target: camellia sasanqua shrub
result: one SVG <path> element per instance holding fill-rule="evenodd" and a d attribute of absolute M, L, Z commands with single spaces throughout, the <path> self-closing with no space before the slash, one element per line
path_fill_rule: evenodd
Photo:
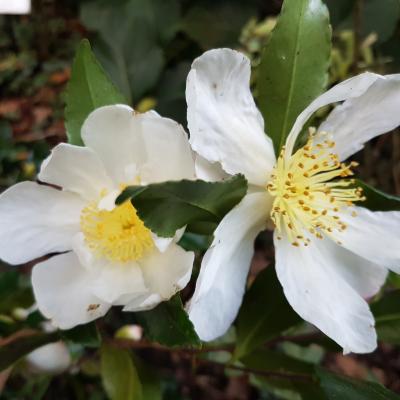
<path fill-rule="evenodd" d="M 16 269 L 0 278 L 0 288 L 22 294 L 17 325 L 0 338 L 0 368 L 5 377 L 24 362 L 29 373 L 45 375 L 57 373 L 77 375 L 86 370 L 87 387 L 100 386 L 95 398 L 154 400 L 166 398 L 163 362 L 176 356 L 193 377 L 206 368 L 245 379 L 272 399 L 399 399 L 375 379 L 364 380 L 345 377 L 332 371 L 321 360 L 324 353 L 360 354 L 360 359 L 375 351 L 389 330 L 400 337 L 399 325 L 386 325 L 399 316 L 399 290 L 384 291 L 385 282 L 400 273 L 400 200 L 368 185 L 356 175 L 359 162 L 352 158 L 367 142 L 400 126 L 400 75 L 363 72 L 328 87 L 332 37 L 328 9 L 321 0 L 286 0 L 254 71 L 256 82 L 251 80 L 251 61 L 244 53 L 228 48 L 212 48 L 193 60 L 186 81 L 187 128 L 153 110 L 139 113 L 109 79 L 85 38 L 78 46 L 66 94 L 65 123 L 69 142 L 58 144 L 41 164 L 36 180 L 17 183 L 0 194 L 0 259 Z M 274 243 L 273 261 L 250 282 L 248 278 L 256 241 L 258 247 L 268 238 Z M 18 274 L 18 265 L 32 263 L 28 282 Z M 182 399 L 202 398 L 182 391 Z"/>

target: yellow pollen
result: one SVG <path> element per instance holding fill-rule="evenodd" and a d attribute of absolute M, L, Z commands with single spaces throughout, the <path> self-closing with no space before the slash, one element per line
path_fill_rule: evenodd
<path fill-rule="evenodd" d="M 110 211 L 98 208 L 98 203 L 93 201 L 82 210 L 80 220 L 81 230 L 84 235 L 85 243 L 94 254 L 99 257 L 103 257 L 111 261 L 122 263 L 139 259 L 149 250 L 155 245 L 151 235 L 151 231 L 145 227 L 144 223 L 137 215 L 136 210 L 129 200 Z"/>
<path fill-rule="evenodd" d="M 267 189 L 274 198 L 271 217 L 280 237 L 285 233 L 293 245 L 297 247 L 301 243 L 306 246 L 310 241 L 304 233 L 308 232 L 321 240 L 326 234 L 334 237 L 335 232 L 340 232 L 348 228 L 339 217 L 348 211 L 354 217 L 358 214 L 351 208 L 354 202 L 366 200 L 361 187 L 353 187 L 355 180 L 347 177 L 354 175 L 351 169 L 359 164 L 355 162 L 347 164 L 339 162 L 338 156 L 330 151 L 336 146 L 334 142 L 328 140 L 316 142 L 315 130 L 312 130 L 305 146 L 289 157 L 285 157 L 285 149 L 282 150 L 272 174 Z"/>

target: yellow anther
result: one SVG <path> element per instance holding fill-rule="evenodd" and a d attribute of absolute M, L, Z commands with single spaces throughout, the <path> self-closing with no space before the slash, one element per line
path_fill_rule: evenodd
<path fill-rule="evenodd" d="M 111 261 L 118 262 L 126 262 L 140 259 L 147 251 L 151 249 L 154 245 L 150 230 L 146 228 L 143 222 L 137 215 L 137 213 L 131 202 L 128 201 L 110 211 L 99 209 L 97 202 L 92 202 L 82 210 L 80 220 L 81 230 L 84 235 L 85 242 L 88 247 L 96 256 L 105 258 Z"/>
<path fill-rule="evenodd" d="M 272 181 L 268 184 L 267 189 L 274 198 L 271 216 L 276 225 L 278 232 L 284 231 L 294 246 L 299 245 L 299 241 L 306 245 L 311 241 L 304 233 L 310 234 L 321 239 L 327 235 L 332 235 L 334 239 L 335 231 L 344 231 L 347 227 L 335 213 L 347 212 L 347 208 L 352 206 L 353 202 L 361 201 L 365 198 L 361 188 L 354 188 L 354 179 L 347 179 L 353 174 L 351 168 L 357 166 L 356 161 L 349 164 L 341 163 L 337 155 L 331 152 L 331 148 L 335 147 L 335 143 L 329 140 L 320 141 L 321 136 L 327 133 L 316 133 L 312 129 L 313 134 L 309 136 L 307 144 L 289 157 L 283 152 L 284 157 L 278 161 L 272 175 Z M 356 216 L 354 210 L 351 215 Z"/>

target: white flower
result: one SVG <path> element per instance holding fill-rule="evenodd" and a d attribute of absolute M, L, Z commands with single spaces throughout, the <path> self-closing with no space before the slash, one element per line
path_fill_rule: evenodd
<path fill-rule="evenodd" d="M 30 368 L 35 372 L 42 373 L 59 374 L 65 371 L 70 367 L 71 363 L 71 357 L 67 347 L 62 341 L 59 342 L 51 343 L 38 348 L 26 356 L 26 360 Z"/>
<path fill-rule="evenodd" d="M 367 72 L 337 85 L 312 102 L 297 118 L 280 157 L 276 160 L 271 140 L 264 132 L 264 122 L 254 103 L 249 87 L 250 69 L 249 60 L 240 53 L 227 49 L 208 51 L 193 63 L 187 82 L 188 121 L 192 148 L 201 156 L 196 165 L 199 175 L 213 179 L 224 174 L 244 173 L 249 182 L 249 191 L 241 203 L 225 216 L 215 233 L 214 241 L 204 258 L 195 293 L 188 307 L 191 320 L 202 340 L 211 340 L 223 334 L 234 320 L 241 303 L 253 250 L 253 241 L 259 232 L 268 227 L 275 227 L 274 236 L 277 274 L 289 303 L 303 319 L 312 323 L 343 347 L 346 352 L 364 353 L 373 351 L 376 346 L 374 319 L 365 300 L 377 292 L 385 280 L 388 269 L 400 272 L 400 212 L 373 212 L 352 203 L 362 200 L 361 190 L 349 188 L 352 163 L 346 165 L 341 162 L 363 147 L 365 142 L 398 126 L 400 122 L 400 75 L 382 76 Z M 305 123 L 315 111 L 324 106 L 335 102 L 344 102 L 332 111 L 325 122 L 311 135 L 306 146 L 295 152 L 294 144 Z"/>
<path fill-rule="evenodd" d="M 86 147 L 61 144 L 55 147 L 50 155 L 43 163 L 38 177 L 41 182 L 59 186 L 62 190 L 32 182 L 23 182 L 12 187 L 0 196 L 0 258 L 11 264 L 20 264 L 50 253 L 62 253 L 36 265 L 32 273 L 32 285 L 40 311 L 58 327 L 65 329 L 91 321 L 105 314 L 112 305 L 123 305 L 125 311 L 136 311 L 148 309 L 169 298 L 189 282 L 194 256 L 177 245 L 178 236 L 170 239 L 157 237 L 145 227 L 130 202 L 115 207 L 114 200 L 125 185 L 142 185 L 169 180 L 194 179 L 194 162 L 186 134 L 180 125 L 153 112 L 138 114 L 127 106 L 115 105 L 100 108 L 91 113 L 82 128 L 82 137 Z"/>
<path fill-rule="evenodd" d="M 31 9 L 31 0 L 0 0 L 0 14 L 26 14 L 30 13 Z"/>

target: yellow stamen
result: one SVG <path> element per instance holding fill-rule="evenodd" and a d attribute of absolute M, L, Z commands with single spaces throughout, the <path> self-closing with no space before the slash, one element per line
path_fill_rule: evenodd
<path fill-rule="evenodd" d="M 151 231 L 145 227 L 144 223 L 137 215 L 136 210 L 129 201 L 122 204 L 109 211 L 98 208 L 98 203 L 94 201 L 82 210 L 80 220 L 81 230 L 84 235 L 86 245 L 99 257 L 103 257 L 111 261 L 118 262 L 125 262 L 139 259 L 149 250 L 155 245 L 151 235 Z"/>
<path fill-rule="evenodd" d="M 354 179 L 347 178 L 353 174 L 351 168 L 359 165 L 353 161 L 349 164 L 340 163 L 337 155 L 330 151 L 335 147 L 335 143 L 328 140 L 314 144 L 316 137 L 312 131 L 305 146 L 289 157 L 285 157 L 285 147 L 281 152 L 267 188 L 271 195 L 275 197 L 271 213 L 271 217 L 279 233 L 285 232 L 292 244 L 297 247 L 300 241 L 306 246 L 310 240 L 302 235 L 308 231 L 316 237 L 322 239 L 324 235 L 332 235 L 336 231 L 343 231 L 348 227 L 340 220 L 340 214 L 346 212 L 348 208 L 353 206 L 353 202 L 365 200 L 362 189 L 351 187 L 354 183 Z M 357 215 L 351 208 L 350 212 L 353 217 Z"/>

